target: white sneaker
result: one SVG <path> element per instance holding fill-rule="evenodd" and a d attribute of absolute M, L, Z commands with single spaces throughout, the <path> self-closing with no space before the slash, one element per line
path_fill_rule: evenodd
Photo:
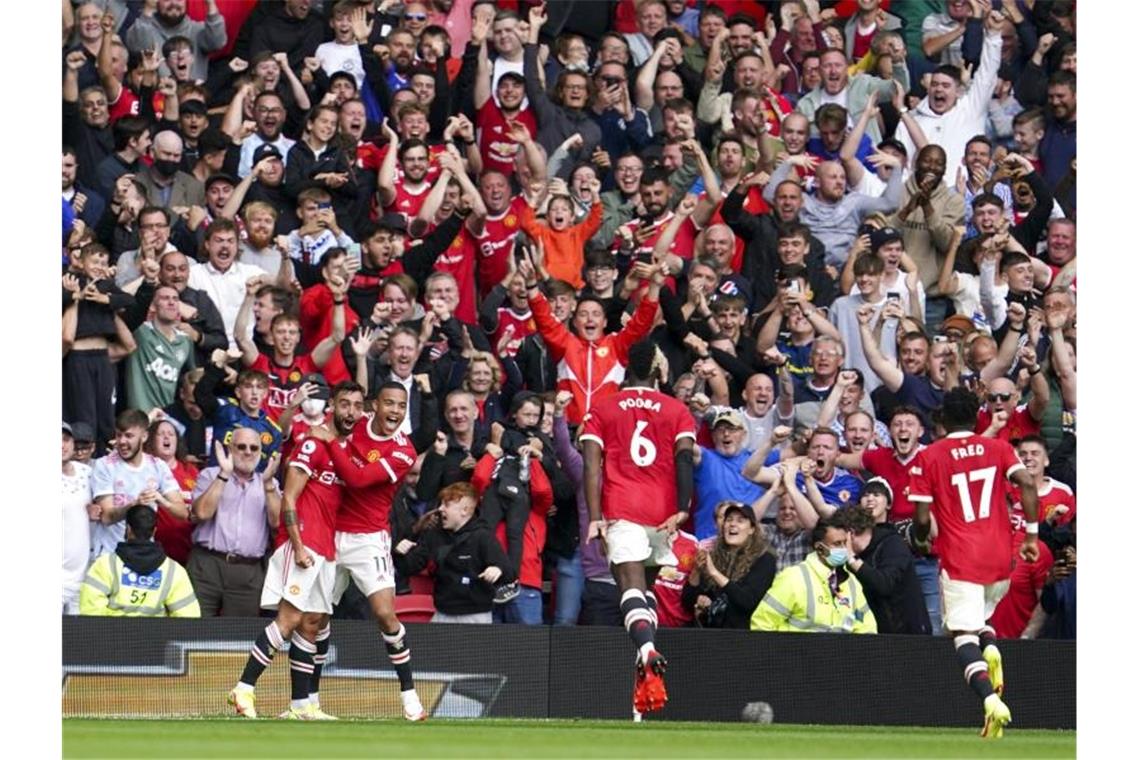
<path fill-rule="evenodd" d="M 405 719 L 409 721 L 426 721 L 429 717 L 427 712 L 422 705 L 416 692 L 414 690 L 401 693 Z"/>

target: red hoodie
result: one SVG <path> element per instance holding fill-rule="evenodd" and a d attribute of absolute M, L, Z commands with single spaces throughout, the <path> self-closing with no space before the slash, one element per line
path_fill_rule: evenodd
<path fill-rule="evenodd" d="M 545 543 L 547 526 L 546 521 L 547 514 L 553 503 L 552 486 L 541 465 L 540 460 L 532 459 L 530 470 L 531 511 L 523 535 L 523 551 L 518 576 L 519 582 L 525 586 L 541 589 L 543 581 L 543 569 L 541 556 Z M 486 453 L 479 461 L 473 473 L 471 483 L 481 498 L 483 493 L 491 482 L 497 459 Z M 500 522 L 495 528 L 496 537 L 506 552 L 507 548 L 505 522 Z"/>

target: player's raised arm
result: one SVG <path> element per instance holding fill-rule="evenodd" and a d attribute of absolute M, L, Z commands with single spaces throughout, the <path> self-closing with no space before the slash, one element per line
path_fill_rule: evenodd
<path fill-rule="evenodd" d="M 286 474 L 281 509 L 281 519 L 285 527 L 294 552 L 294 562 L 301 567 L 308 567 L 313 564 L 313 560 L 304 546 L 302 541 L 296 508 L 297 500 L 306 486 L 311 474 L 305 465 L 296 461 L 290 461 Z M 302 443 L 302 447 L 319 445 L 314 441 L 309 440 Z"/>

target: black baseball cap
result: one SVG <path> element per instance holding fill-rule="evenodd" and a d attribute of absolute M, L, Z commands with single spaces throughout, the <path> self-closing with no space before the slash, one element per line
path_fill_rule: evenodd
<path fill-rule="evenodd" d="M 903 240 L 901 234 L 895 227 L 887 226 L 874 231 L 870 235 L 872 253 L 876 252 L 884 245 L 890 242 Z"/>
<path fill-rule="evenodd" d="M 96 440 L 94 430 L 90 424 L 85 422 L 76 422 L 69 424 L 64 422 L 64 429 L 71 433 L 74 440 L 78 443 L 92 443 Z"/>
<path fill-rule="evenodd" d="M 253 152 L 252 163 L 256 164 L 267 157 L 274 157 L 280 160 L 283 158 L 281 153 L 275 145 L 268 143 L 264 143 Z"/>
<path fill-rule="evenodd" d="M 752 508 L 739 502 L 731 502 L 725 507 L 723 515 L 725 518 L 731 512 L 737 512 L 743 516 L 755 525 L 756 521 L 756 517 Z"/>
<path fill-rule="evenodd" d="M 205 181 L 204 188 L 207 190 L 218 182 L 226 182 L 236 187 L 240 182 L 232 175 L 227 173 L 218 173 L 213 175 L 212 175 Z"/>
<path fill-rule="evenodd" d="M 885 148 L 891 148 L 903 154 L 903 156 L 907 156 L 908 152 L 905 145 L 899 140 L 893 137 L 887 137 L 880 142 L 877 146 L 879 150 L 883 150 Z"/>
<path fill-rule="evenodd" d="M 525 85 L 525 77 L 519 72 L 507 70 L 500 75 L 499 80 L 509 78 L 515 80 L 519 83 Z"/>
<path fill-rule="evenodd" d="M 179 102 L 179 109 L 180 113 L 192 113 L 200 115 L 208 115 L 208 109 L 204 101 L 195 98 Z"/>
<path fill-rule="evenodd" d="M 376 225 L 381 229 L 397 232 L 407 235 L 408 231 L 407 218 L 402 214 L 393 212 L 384 214 Z"/>

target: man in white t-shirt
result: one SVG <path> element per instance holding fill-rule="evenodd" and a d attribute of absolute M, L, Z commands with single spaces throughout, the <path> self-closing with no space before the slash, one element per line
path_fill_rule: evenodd
<path fill-rule="evenodd" d="M 189 510 L 183 500 L 181 489 L 167 464 L 156 457 L 142 451 L 148 436 L 149 419 L 145 413 L 129 408 L 116 418 L 116 436 L 113 452 L 95 461 L 91 479 L 94 502 L 89 512 L 91 523 L 90 557 L 92 561 L 101 554 L 114 551 L 118 543 L 125 539 L 125 525 L 123 521 L 128 509 L 139 504 L 156 509 L 168 509 L 177 519 L 189 520 Z"/>
<path fill-rule="evenodd" d="M 231 347 L 237 346 L 233 333 L 238 311 L 245 297 L 247 282 L 253 277 L 262 277 L 267 284 L 271 278 L 261 267 L 237 261 L 238 249 L 238 236 L 236 227 L 232 221 L 222 218 L 211 223 L 206 231 L 204 246 L 207 256 L 207 263 L 196 263 L 191 266 L 188 281 L 190 286 L 206 293 L 221 315 L 227 338 Z"/>
<path fill-rule="evenodd" d="M 63 538 L 63 614 L 78 615 L 79 590 L 85 576 L 90 554 L 90 536 L 88 506 L 92 500 L 91 476 L 93 471 L 90 466 L 74 461 L 75 441 L 71 426 L 65 421 L 62 425 L 62 516 Z"/>

